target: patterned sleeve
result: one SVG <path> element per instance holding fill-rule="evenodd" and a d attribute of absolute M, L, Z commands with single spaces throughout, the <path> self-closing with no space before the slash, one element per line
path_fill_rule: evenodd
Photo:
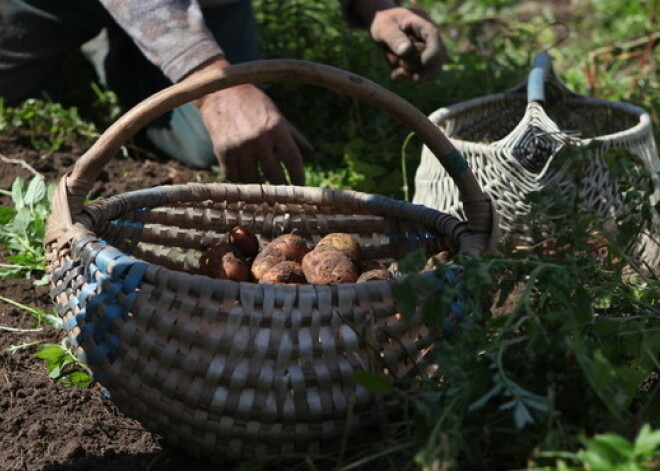
<path fill-rule="evenodd" d="M 205 24 L 200 6 L 196 0 L 100 0 L 115 20 L 135 42 L 148 59 L 161 69 L 168 78 L 174 82 L 178 81 L 194 68 L 209 59 L 224 54 Z"/>

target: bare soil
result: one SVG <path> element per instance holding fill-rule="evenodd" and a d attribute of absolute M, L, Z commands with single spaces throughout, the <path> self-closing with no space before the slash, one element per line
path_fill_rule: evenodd
<path fill-rule="evenodd" d="M 171 449 L 158 437 L 144 429 L 139 423 L 124 416 L 102 393 L 101 387 L 96 385 L 90 389 L 62 388 L 48 377 L 44 362 L 34 357 L 34 348 L 28 348 L 12 354 L 6 351 L 7 347 L 35 342 L 60 343 L 63 333 L 49 326 L 35 332 L 16 332 L 0 329 L 0 471 L 60 471 L 87 470 L 92 471 L 121 470 L 205 470 L 230 469 L 232 466 L 222 466 L 189 456 L 182 450 Z M 95 185 L 92 196 L 110 195 L 151 186 L 188 181 L 211 181 L 217 178 L 210 172 L 196 171 L 170 161 L 166 162 L 145 158 L 119 157 L 108 165 Z M 63 152 L 46 154 L 33 150 L 21 136 L 1 136 L 0 142 L 0 176 L 0 188 L 9 190 L 16 176 L 31 178 L 30 170 L 16 163 L 8 163 L 5 159 L 19 159 L 29 164 L 49 181 L 57 182 L 63 173 L 71 169 L 79 154 Z M 33 279 L 0 280 L 0 296 L 47 311 L 53 307 L 47 287 L 33 287 Z M 16 329 L 29 329 L 33 321 L 29 313 L 0 301 L 0 326 Z M 8 197 L 0 197 L 0 204 L 10 204 Z"/>

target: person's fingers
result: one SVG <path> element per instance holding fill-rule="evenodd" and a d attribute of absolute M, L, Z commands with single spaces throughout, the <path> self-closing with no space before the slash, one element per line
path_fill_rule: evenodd
<path fill-rule="evenodd" d="M 259 157 L 259 164 L 264 175 L 270 184 L 277 185 L 286 184 L 286 177 L 281 165 L 278 150 L 277 152 L 276 144 L 279 140 L 277 135 L 272 139 L 263 139 L 258 141 L 253 149 Z M 254 165 L 255 169 L 258 166 Z"/>
<path fill-rule="evenodd" d="M 240 171 L 236 161 L 234 157 L 229 155 L 228 156 L 229 152 L 224 151 L 220 152 L 216 151 L 216 156 L 219 161 L 222 173 L 227 181 L 232 182 L 238 182 L 240 179 Z"/>
<path fill-rule="evenodd" d="M 397 81 L 402 81 L 411 80 L 413 79 L 412 75 L 408 72 L 402 67 L 395 67 L 397 68 L 393 69 L 390 76 L 392 80 Z"/>
<path fill-rule="evenodd" d="M 433 25 L 427 24 L 420 24 L 417 28 L 414 34 L 422 40 L 423 48 L 418 48 L 420 65 L 419 69 L 419 80 L 429 80 L 436 77 L 441 70 L 442 66 L 447 58 L 447 52 L 438 30 Z"/>
<path fill-rule="evenodd" d="M 427 67 L 432 67 L 439 66 L 446 59 L 447 53 L 439 33 L 435 33 L 431 32 L 424 37 L 425 46 L 420 55 L 421 63 Z"/>
<path fill-rule="evenodd" d="M 257 163 L 257 156 L 259 151 L 254 142 L 246 142 L 241 146 L 227 151 L 227 157 L 232 159 L 238 169 L 239 176 L 238 176 L 237 182 L 251 183 L 257 183 L 261 182 L 261 177 L 259 173 L 259 169 Z"/>
<path fill-rule="evenodd" d="M 404 31 L 400 27 L 396 21 L 382 21 L 372 27 L 371 34 L 373 39 L 387 50 L 391 51 L 395 56 L 402 57 L 407 57 L 414 53 L 414 48 L 410 39 Z"/>
<path fill-rule="evenodd" d="M 400 65 L 400 59 L 395 55 L 389 51 L 385 49 L 384 54 L 385 58 L 388 64 L 392 69 L 397 69 Z"/>
<path fill-rule="evenodd" d="M 291 134 L 295 142 L 304 154 L 314 154 L 314 148 L 309 142 L 303 134 L 294 126 L 289 123 Z"/>
<path fill-rule="evenodd" d="M 282 163 L 286 167 L 292 184 L 297 185 L 304 185 L 305 179 L 302 156 L 299 145 L 294 136 L 294 127 L 289 125 L 290 132 L 276 141 L 275 150 L 280 157 Z M 306 145 L 311 147 L 305 140 Z M 304 137 L 301 135 L 297 137 Z"/>

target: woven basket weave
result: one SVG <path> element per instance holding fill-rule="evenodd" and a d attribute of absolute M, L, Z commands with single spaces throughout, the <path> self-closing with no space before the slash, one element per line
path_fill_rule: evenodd
<path fill-rule="evenodd" d="M 196 80 L 177 84 L 140 103 L 107 130 L 58 185 L 47 230 L 46 244 L 53 295 L 74 347 L 122 411 L 193 454 L 219 459 L 259 459 L 321 450 L 333 446 L 345 432 L 355 432 L 371 424 L 378 414 L 375 397 L 355 380 L 353 372 L 359 369 L 400 379 L 414 375 L 420 358 L 442 337 L 419 318 L 403 319 L 397 312 L 392 292 L 399 280 L 373 281 L 358 284 L 285 286 L 212 279 L 195 273 L 201 249 L 219 240 L 236 224 L 249 225 L 264 242 L 294 230 L 311 244 L 329 232 L 349 232 L 361 241 L 367 258 L 393 260 L 420 246 L 430 254 L 449 249 L 476 255 L 493 245 L 495 218 L 489 198 L 441 132 L 414 107 L 392 93 L 363 78 L 334 68 L 304 61 L 257 61 L 212 72 Z M 284 80 L 320 85 L 380 107 L 414 129 L 450 168 L 466 202 L 467 222 L 429 208 L 365 193 L 290 186 L 212 184 L 172 185 L 132 192 L 87 205 L 82 201 L 104 165 L 130 136 L 161 113 L 212 91 L 239 84 Z M 449 318 L 461 317 L 460 305 L 449 309 Z"/>
<path fill-rule="evenodd" d="M 430 117 L 467 159 L 481 185 L 494 198 L 502 232 L 510 244 L 533 243 L 552 235 L 531 224 L 530 214 L 531 206 L 525 201 L 528 194 L 550 188 L 556 196 L 578 194 L 583 210 L 615 220 L 635 216 L 636 211 L 627 205 L 625 196 L 612 176 L 604 157 L 611 152 L 623 153 L 634 165 L 647 170 L 653 177 L 654 190 L 649 202 L 653 205 L 660 201 L 660 185 L 657 178 L 660 162 L 652 131 L 652 122 L 648 113 L 633 105 L 580 95 L 568 89 L 555 74 L 548 53 L 540 53 L 526 81 L 506 92 L 477 98 L 436 110 Z M 463 218 L 459 197 L 451 178 L 426 147 L 415 177 L 415 194 L 412 202 L 443 210 Z M 654 269 L 660 269 L 659 221 L 654 210 L 653 219 L 640 235 L 631 253 Z M 571 151 L 571 159 L 580 159 L 583 170 L 578 182 L 570 165 L 556 165 L 557 156 L 564 150 Z"/>

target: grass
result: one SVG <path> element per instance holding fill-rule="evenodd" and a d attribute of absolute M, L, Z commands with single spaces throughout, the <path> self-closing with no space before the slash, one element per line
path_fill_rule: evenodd
<path fill-rule="evenodd" d="M 630 177 L 626 188 L 640 199 L 638 220 L 630 220 L 618 236 L 606 241 L 607 251 L 596 259 L 588 244 L 599 221 L 571 201 L 558 203 L 552 192 L 531 195 L 534 223 L 549 227 L 553 252 L 541 246 L 474 259 L 459 258 L 465 304 L 473 316 L 461 326 L 461 334 L 445 340 L 436 353 L 434 373 L 413 383 L 396 384 L 368 375 L 355 378 L 388 401 L 394 398 L 407 402 L 409 415 L 389 426 L 390 436 L 339 457 L 308 457 L 290 469 L 317 469 L 330 462 L 338 469 L 360 469 L 375 461 L 379 469 L 468 470 L 532 469 L 543 470 L 636 470 L 660 468 L 660 381 L 656 378 L 660 368 L 660 281 L 627 258 L 626 247 L 655 209 L 643 203 L 649 198 L 641 177 L 621 167 L 619 173 Z M 657 54 L 659 5 L 652 1 L 575 1 L 568 12 L 538 7 L 531 16 L 520 9 L 519 1 L 419 1 L 441 25 L 451 56 L 441 77 L 429 84 L 391 83 L 383 59 L 364 31 L 346 28 L 335 3 L 306 0 L 275 2 L 256 1 L 266 57 L 296 57 L 340 66 L 381 83 L 428 113 L 442 106 L 506 90 L 525 78 L 534 54 L 549 46 L 556 70 L 573 91 L 609 99 L 632 102 L 651 113 L 657 142 L 660 114 Z M 286 116 L 313 141 L 318 151 L 307 162 L 308 185 L 355 189 L 409 200 L 421 143 L 390 118 L 362 104 L 321 89 L 293 84 L 278 84 L 265 87 Z M 37 179 L 16 182 L 10 193 L 14 205 L 0 208 L 0 240 L 16 258 L 0 269 L 0 276 L 22 276 L 41 281 L 44 264 L 40 242 L 48 205 L 49 183 Z M 49 151 L 87 141 L 94 125 L 82 123 L 76 111 L 46 103 L 30 102 L 15 110 L 0 106 L 0 130 L 22 127 L 35 147 Z M 432 325 L 441 325 L 447 303 L 458 293 L 441 285 L 444 267 L 437 267 L 435 282 L 413 273 L 396 293 L 404 313 L 422 312 Z M 67 345 L 50 345 L 40 350 L 54 379 L 81 369 L 66 355 Z M 97 87 L 100 106 L 112 107 L 115 117 L 118 104 Z M 570 209 L 570 226 L 563 218 L 559 225 L 549 212 Z M 412 273 L 421 261 L 413 255 L 406 261 Z M 245 465 L 244 469 L 267 469 L 270 464 Z M 492 316 L 490 306 L 508 314 Z"/>

